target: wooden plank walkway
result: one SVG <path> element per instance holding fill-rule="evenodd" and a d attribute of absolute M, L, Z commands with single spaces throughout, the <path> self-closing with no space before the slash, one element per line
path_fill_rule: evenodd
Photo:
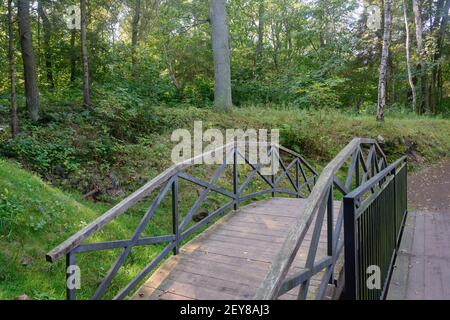
<path fill-rule="evenodd" d="M 243 300 L 252 299 L 257 289 L 265 278 L 272 262 L 281 248 L 290 227 L 302 212 L 306 199 L 274 198 L 253 203 L 227 215 L 198 236 L 182 247 L 179 255 L 170 257 L 154 273 L 146 283 L 136 293 L 133 298 L 139 300 L 170 299 L 225 300 Z M 303 270 L 313 230 L 312 226 L 308 232 L 290 271 L 291 275 Z M 326 234 L 326 223 L 324 221 L 316 261 L 326 256 L 327 243 Z M 321 272 L 312 279 L 308 295 L 308 299 L 314 299 L 322 274 Z M 298 288 L 283 295 L 280 299 L 297 299 Z M 339 211 L 342 202 L 334 202 L 335 217 Z M 341 267 L 335 269 L 336 274 L 340 271 Z"/>
<path fill-rule="evenodd" d="M 446 300 L 450 299 L 450 211 L 445 212 L 417 211 L 409 214 L 406 222 L 401 245 L 397 258 L 390 285 L 387 298 L 389 300 L 426 300 L 431 299 L 442 300 Z"/>

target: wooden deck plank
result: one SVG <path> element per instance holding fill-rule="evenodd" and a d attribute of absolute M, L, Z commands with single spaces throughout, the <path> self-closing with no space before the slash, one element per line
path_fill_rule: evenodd
<path fill-rule="evenodd" d="M 250 204 L 235 212 L 230 213 L 181 248 L 180 254 L 169 258 L 159 267 L 145 284 L 132 298 L 141 300 L 162 299 L 251 299 L 269 271 L 271 264 L 281 248 L 283 244 L 289 228 L 302 211 L 305 201 L 304 199 L 275 198 Z M 311 227 L 288 274 L 292 275 L 303 270 L 312 233 Z M 326 223 L 324 221 L 316 261 L 326 255 Z M 311 281 L 308 297 L 313 299 L 320 285 L 321 274 L 317 274 Z M 298 287 L 290 292 L 284 295 L 279 299 L 296 299 Z M 334 206 L 336 211 L 340 209 L 340 202 L 336 202 Z"/>
<path fill-rule="evenodd" d="M 417 211 L 409 214 L 406 222 L 404 234 L 395 266 L 388 293 L 388 299 L 393 300 L 407 300 L 450 299 L 450 291 L 448 283 L 450 282 L 450 212 L 441 212 Z"/>

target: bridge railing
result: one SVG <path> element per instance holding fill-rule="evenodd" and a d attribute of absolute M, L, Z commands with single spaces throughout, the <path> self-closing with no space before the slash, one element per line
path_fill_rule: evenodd
<path fill-rule="evenodd" d="M 236 141 L 182 162 L 171 167 L 92 222 L 48 253 L 46 257 L 49 262 L 54 262 L 66 255 L 66 280 L 70 282 L 74 278 L 76 270 L 76 255 L 84 253 L 121 249 L 121 252 L 96 289 L 92 299 L 102 299 L 121 267 L 123 267 L 133 248 L 154 245 L 165 245 L 163 249 L 130 281 L 119 292 L 114 295 L 114 299 L 122 299 L 128 296 L 164 258 L 172 253 L 179 254 L 180 243 L 219 215 L 231 209 L 237 209 L 241 203 L 265 195 L 285 194 L 289 196 L 306 197 L 313 188 L 318 174 L 300 154 L 278 145 L 269 143 L 257 143 Z M 91 243 L 82 243 L 142 200 L 159 190 L 150 207 L 143 216 L 130 239 Z M 143 234 L 163 200 L 169 197 L 171 211 L 171 224 L 172 230 L 170 234 L 148 237 Z M 209 180 L 202 179 L 188 173 L 188 169 L 201 162 L 205 162 L 221 153 L 225 160 L 215 171 Z M 204 203 L 210 193 L 214 193 L 229 199 L 218 208 L 198 223 L 193 223 L 194 216 Z M 192 185 L 187 192 L 192 194 L 195 190 L 194 185 L 203 188 L 194 203 L 183 216 L 180 211 L 180 181 Z M 218 180 L 224 173 L 228 164 L 233 166 L 231 190 L 219 185 Z M 263 156 L 256 163 L 250 160 L 245 148 L 256 145 Z M 261 177 L 263 184 L 267 187 L 249 191 L 249 185 L 257 176 Z M 68 285 L 66 295 L 69 300 L 76 300 L 76 288 Z M 244 182 L 239 183 L 239 176 L 249 172 Z M 270 174 L 262 170 L 269 162 Z M 275 170 L 275 163 L 279 164 L 280 171 Z M 247 171 L 244 173 L 241 165 L 245 165 Z M 289 185 L 283 187 L 282 182 Z M 288 158 L 290 163 L 284 163 Z"/>
<path fill-rule="evenodd" d="M 385 169 L 345 197 L 344 202 L 345 254 L 345 295 L 346 299 L 369 300 L 376 300 L 385 298 L 397 251 L 399 247 L 402 231 L 407 213 L 407 158 L 403 157 Z"/>
<path fill-rule="evenodd" d="M 339 260 L 343 254 L 344 240 L 342 236 L 343 228 L 344 208 L 342 204 L 335 220 L 335 215 L 333 203 L 338 194 L 345 196 L 384 169 L 387 165 L 386 157 L 377 142 L 371 139 L 355 138 L 326 166 L 319 177 L 315 186 L 305 204 L 302 214 L 291 228 L 279 253 L 272 263 L 270 271 L 261 286 L 257 291 L 254 298 L 270 300 L 276 299 L 285 293 L 298 288 L 298 299 L 307 299 L 311 279 L 315 276 L 320 276 L 320 285 L 315 297 L 317 299 L 322 299 L 325 295 L 328 284 L 336 283 L 333 272 Z M 304 268 L 302 271 L 288 277 L 288 273 L 310 227 L 312 227 L 313 231 Z M 322 227 L 327 229 L 327 257 L 316 259 Z M 342 176 L 346 177 L 344 181 L 340 180 Z M 325 226 L 325 216 L 327 217 Z"/>

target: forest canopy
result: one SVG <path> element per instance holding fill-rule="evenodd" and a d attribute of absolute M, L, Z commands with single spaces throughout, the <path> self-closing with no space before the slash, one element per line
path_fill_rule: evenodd
<path fill-rule="evenodd" d="M 83 75 L 89 79 L 86 89 L 90 88 L 94 106 L 106 97 L 126 99 L 130 106 L 138 106 L 143 100 L 166 104 L 186 103 L 202 107 L 212 105 L 214 98 L 214 67 L 210 8 L 212 2 L 200 0 L 148 0 L 118 1 L 84 0 L 86 28 L 85 54 L 89 65 L 86 72 L 82 51 L 82 31 L 68 27 L 72 7 L 80 5 L 80 1 L 61 0 L 12 1 L 12 18 L 8 22 L 7 1 L 2 0 L 0 8 L 1 19 L 0 44 L 0 102 L 4 110 L 9 105 L 8 46 L 8 25 L 12 23 L 19 112 L 26 104 L 22 63 L 28 62 L 20 57 L 24 53 L 20 40 L 19 15 L 20 4 L 28 3 L 32 38 L 41 108 L 45 109 L 47 99 L 64 97 L 66 101 L 81 101 L 83 89 Z M 226 18 L 229 36 L 232 102 L 236 106 L 248 104 L 273 104 L 290 105 L 300 108 L 337 108 L 376 113 L 384 38 L 386 7 L 392 1 L 324 0 L 226 0 Z M 393 1 L 389 8 L 392 20 L 386 65 L 386 108 L 401 108 L 422 113 L 448 113 L 450 104 L 449 93 L 449 50 L 448 0 L 415 0 L 411 1 Z M 408 78 L 407 49 L 409 53 L 410 78 Z M 407 30 L 409 31 L 409 49 L 406 44 Z"/>

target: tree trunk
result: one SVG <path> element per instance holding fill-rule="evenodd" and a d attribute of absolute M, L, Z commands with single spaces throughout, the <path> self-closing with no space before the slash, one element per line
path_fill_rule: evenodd
<path fill-rule="evenodd" d="M 416 95 L 416 91 L 415 86 L 413 80 L 411 69 L 410 48 L 410 36 L 408 18 L 407 13 L 407 9 L 406 5 L 405 0 L 403 0 L 403 5 L 404 21 L 405 25 L 406 41 L 405 45 L 406 53 L 406 59 L 408 76 L 408 80 L 410 85 L 412 96 L 412 108 L 414 113 L 416 110 L 416 101 L 417 103 Z"/>
<path fill-rule="evenodd" d="M 230 56 L 229 38 L 228 31 L 226 9 L 225 0 L 211 0 L 211 10 L 210 17 L 212 28 L 212 41 L 215 75 L 215 99 L 214 104 L 216 109 L 225 111 L 230 110 L 232 106 L 231 83 Z"/>
<path fill-rule="evenodd" d="M 438 110 L 440 101 L 439 97 L 440 93 L 440 88 L 439 90 L 440 82 L 439 78 L 441 71 L 441 61 L 443 45 L 448 17 L 448 13 L 450 4 L 450 0 L 444 1 L 442 0 L 439 5 L 435 19 L 435 29 L 437 29 L 436 42 L 436 51 L 433 58 L 432 79 L 430 86 L 430 106 L 431 112 L 436 114 Z"/>
<path fill-rule="evenodd" d="M 436 104 L 436 97 L 437 93 L 436 89 L 437 85 L 437 79 L 438 61 L 440 56 L 439 49 L 439 43 L 440 25 L 442 25 L 444 13 L 444 8 L 446 5 L 446 1 L 442 0 L 438 0 L 436 11 L 436 15 L 434 18 L 430 32 L 433 37 L 435 34 L 435 30 L 437 30 L 436 39 L 435 37 L 436 51 L 433 57 L 433 62 L 431 70 L 431 82 L 429 86 L 430 108 L 430 113 L 436 113 L 437 109 Z"/>
<path fill-rule="evenodd" d="M 173 66 L 172 59 L 169 54 L 168 49 L 168 44 L 164 42 L 163 49 L 165 59 L 167 62 L 168 69 L 170 78 L 172 83 L 176 89 L 179 95 L 181 92 L 181 88 L 182 88 L 178 80 L 177 79 L 175 71 Z"/>
<path fill-rule="evenodd" d="M 384 121 L 384 115 L 386 103 L 386 97 L 387 71 L 389 56 L 389 51 L 391 39 L 392 13 L 392 0 L 384 0 L 384 29 L 383 40 L 382 55 L 380 65 L 380 71 L 378 91 L 378 96 L 377 121 Z"/>
<path fill-rule="evenodd" d="M 445 36 L 446 34 L 445 32 L 446 30 L 449 17 L 450 4 L 450 0 L 447 0 L 446 4 L 445 4 L 443 16 L 440 28 L 438 42 L 438 47 L 439 59 L 441 58 L 443 49 Z M 438 106 L 441 107 L 441 105 L 443 97 L 443 89 L 442 68 L 442 64 L 439 64 L 438 68 L 437 83 L 438 90 L 437 92 Z"/>
<path fill-rule="evenodd" d="M 83 71 L 83 103 L 86 108 L 91 108 L 90 97 L 89 74 L 88 49 L 87 51 L 87 38 L 86 33 L 87 33 L 86 4 L 86 0 L 80 0 L 81 22 L 81 45 L 82 49 Z"/>
<path fill-rule="evenodd" d="M 261 64 L 263 47 L 264 35 L 264 21 L 265 9 L 264 0 L 260 0 L 260 2 L 258 12 L 258 38 L 256 47 L 255 52 L 255 77 L 256 77 L 260 70 Z"/>
<path fill-rule="evenodd" d="M 132 75 L 134 79 L 136 76 L 136 66 L 137 62 L 136 53 L 138 40 L 139 28 L 139 23 L 141 16 L 141 2 L 140 0 L 136 0 L 136 5 L 132 21 L 132 37 L 131 41 L 132 59 Z"/>
<path fill-rule="evenodd" d="M 11 97 L 10 101 L 11 105 L 11 117 L 10 121 L 12 138 L 15 138 L 18 133 L 17 103 L 16 83 L 15 72 L 15 67 L 14 44 L 13 25 L 12 0 L 8 0 L 8 40 L 9 48 L 8 52 L 9 54 L 9 71 L 10 81 Z"/>
<path fill-rule="evenodd" d="M 72 29 L 71 32 L 70 44 L 71 48 L 70 61 L 70 82 L 72 83 L 75 81 L 76 75 L 75 76 L 76 70 L 76 62 L 75 45 L 75 41 L 76 33 L 75 29 Z"/>
<path fill-rule="evenodd" d="M 30 5 L 29 0 L 18 0 L 18 21 L 20 40 L 22 55 L 24 69 L 25 91 L 27 105 L 32 121 L 36 122 L 39 118 L 39 95 L 36 70 L 36 63 L 32 43 L 32 35 L 30 27 Z"/>
<path fill-rule="evenodd" d="M 417 50 L 420 58 L 421 80 L 421 101 L 420 106 L 419 113 L 422 113 L 429 109 L 429 98 L 427 70 L 425 53 L 423 47 L 423 29 L 420 6 L 419 5 L 418 0 L 413 0 L 413 10 L 415 18 Z"/>
<path fill-rule="evenodd" d="M 51 47 L 50 43 L 51 35 L 51 24 L 46 13 L 42 5 L 42 0 L 38 4 L 38 8 L 39 14 L 42 18 L 44 37 L 44 51 L 45 65 L 47 77 L 47 80 L 51 88 L 54 88 L 54 81 L 52 67 Z"/>

